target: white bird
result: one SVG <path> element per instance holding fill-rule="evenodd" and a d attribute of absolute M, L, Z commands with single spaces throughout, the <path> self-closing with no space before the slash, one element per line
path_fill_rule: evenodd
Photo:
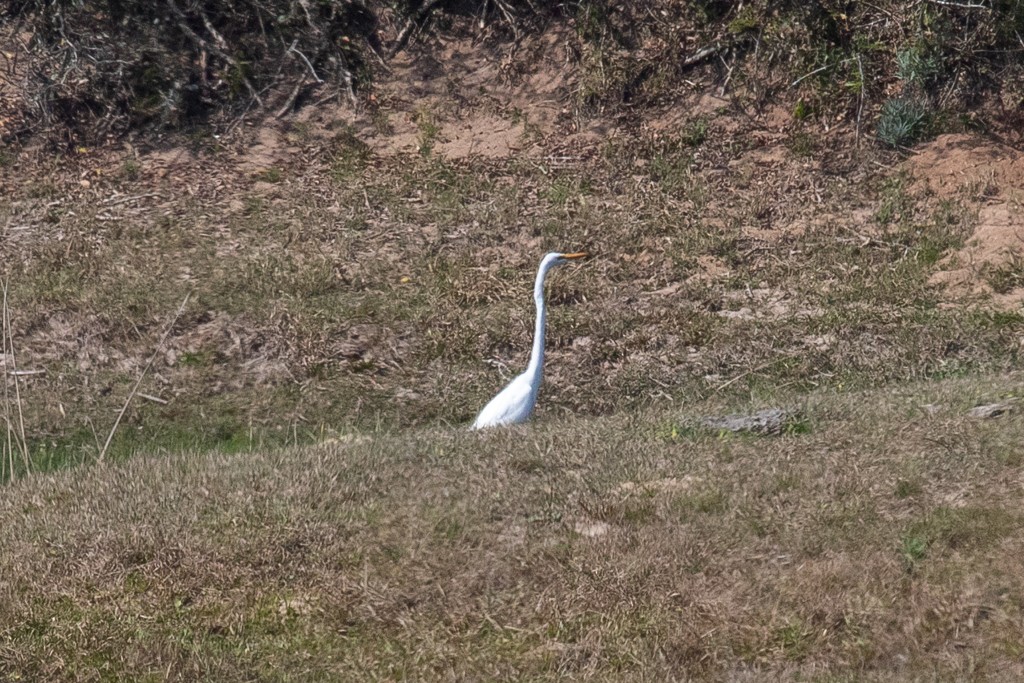
<path fill-rule="evenodd" d="M 471 428 L 476 429 L 522 423 L 529 418 L 533 410 L 541 383 L 544 359 L 545 312 L 544 283 L 548 271 L 557 266 L 588 255 L 583 252 L 565 254 L 559 253 L 549 253 L 542 260 L 538 270 L 534 287 L 534 296 L 537 312 L 533 345 L 527 369 L 514 379 L 481 410 Z"/>

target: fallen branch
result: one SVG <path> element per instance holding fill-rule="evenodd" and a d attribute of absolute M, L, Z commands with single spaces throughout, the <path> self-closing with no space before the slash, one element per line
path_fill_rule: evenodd
<path fill-rule="evenodd" d="M 720 43 L 716 43 L 716 44 L 703 48 L 684 60 L 681 64 L 682 67 L 688 67 L 696 64 L 718 53 L 723 47 Z"/>
<path fill-rule="evenodd" d="M 991 12 L 992 8 L 984 4 L 952 2 L 948 0 L 928 0 L 926 1 L 936 5 L 969 9 L 983 9 Z"/>
<path fill-rule="evenodd" d="M 285 102 L 280 108 L 275 115 L 275 118 L 281 119 L 291 111 L 297 99 L 299 94 L 306 83 L 306 78 L 304 74 L 299 80 L 287 98 Z"/>
<path fill-rule="evenodd" d="M 312 76 L 316 83 L 320 84 L 324 82 L 316 72 L 312 64 L 305 54 L 296 48 L 298 40 L 294 40 L 289 48 L 288 52 L 297 54 L 307 66 Z"/>

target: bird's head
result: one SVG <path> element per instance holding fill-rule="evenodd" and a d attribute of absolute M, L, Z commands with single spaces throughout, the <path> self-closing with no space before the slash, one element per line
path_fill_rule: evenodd
<path fill-rule="evenodd" d="M 563 253 L 553 252 L 546 255 L 542 263 L 542 264 L 550 264 L 550 266 L 562 265 L 569 262 L 587 257 L 589 255 L 585 252 Z"/>

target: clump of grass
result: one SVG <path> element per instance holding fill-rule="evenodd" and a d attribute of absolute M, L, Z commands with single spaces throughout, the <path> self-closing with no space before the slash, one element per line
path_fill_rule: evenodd
<path fill-rule="evenodd" d="M 897 51 L 895 59 L 895 77 L 909 87 L 924 89 L 942 72 L 942 62 L 934 52 L 929 52 L 924 45 L 916 45 Z"/>
<path fill-rule="evenodd" d="M 997 266 L 990 266 L 984 269 L 983 276 L 995 294 L 1006 294 L 1016 289 L 1024 287 L 1024 261 L 1018 257 L 1014 257 L 1010 262 Z"/>
<path fill-rule="evenodd" d="M 905 221 L 909 218 L 914 206 L 914 201 L 908 189 L 908 180 L 903 173 L 885 178 L 882 182 L 878 207 L 873 217 L 874 221 L 880 225 L 884 226 Z"/>
<path fill-rule="evenodd" d="M 699 515 L 717 515 L 725 513 L 729 506 L 729 498 L 726 492 L 717 488 L 678 495 L 672 502 L 672 507 L 684 521 L 691 519 Z"/>
<path fill-rule="evenodd" d="M 806 132 L 802 131 L 796 131 L 790 138 L 788 146 L 790 150 L 796 157 L 803 158 L 807 158 L 813 156 L 816 148 L 816 144 L 813 136 Z"/>
<path fill-rule="evenodd" d="M 259 172 L 255 175 L 257 179 L 268 183 L 279 183 L 283 180 L 284 176 L 282 168 L 272 167 Z"/>
<path fill-rule="evenodd" d="M 900 478 L 895 487 L 894 493 L 897 499 L 904 499 L 913 497 L 919 495 L 922 491 L 922 487 L 918 482 Z"/>
<path fill-rule="evenodd" d="M 546 192 L 547 199 L 555 207 L 563 208 L 579 204 L 592 190 L 590 183 L 586 178 L 575 178 L 568 176 L 557 176 L 551 183 Z"/>
<path fill-rule="evenodd" d="M 970 550 L 987 548 L 1014 530 L 1020 521 L 1016 516 L 1004 509 L 975 507 L 957 508 L 939 507 L 908 526 L 901 540 L 901 553 L 909 565 L 916 564 L 926 557 L 931 549 L 952 550 Z"/>
<path fill-rule="evenodd" d="M 426 107 L 421 107 L 416 112 L 414 118 L 418 131 L 419 154 L 424 157 L 430 156 L 435 145 L 440 132 L 440 126 L 436 114 Z"/>
<path fill-rule="evenodd" d="M 709 120 L 705 117 L 701 116 L 689 122 L 681 135 L 680 140 L 683 144 L 692 147 L 698 147 L 707 140 L 710 128 Z"/>
<path fill-rule="evenodd" d="M 877 129 L 878 138 L 884 143 L 893 147 L 909 147 L 918 141 L 924 132 L 927 121 L 927 111 L 925 105 L 917 99 L 905 96 L 887 100 L 883 105 Z"/>
<path fill-rule="evenodd" d="M 132 181 L 138 180 L 141 174 L 141 167 L 139 163 L 133 159 L 129 159 L 124 161 L 121 168 L 121 176 L 127 180 Z"/>
<path fill-rule="evenodd" d="M 666 192 L 673 193 L 687 187 L 693 178 L 691 171 L 692 157 L 687 154 L 672 150 L 668 150 L 657 155 L 650 161 L 650 172 L 652 179 L 660 185 Z"/>
<path fill-rule="evenodd" d="M 367 166 L 371 156 L 369 145 L 357 138 L 351 128 L 347 127 L 334 137 L 334 151 L 330 171 L 332 177 L 337 181 L 343 181 L 360 172 Z"/>
<path fill-rule="evenodd" d="M 810 648 L 812 640 L 812 632 L 804 623 L 795 622 L 778 629 L 775 634 L 775 643 L 781 650 L 786 658 L 793 660 L 798 660 L 803 658 Z"/>
<path fill-rule="evenodd" d="M 900 545 L 900 553 L 908 569 L 914 568 L 919 562 L 925 558 L 930 542 L 926 536 L 913 533 L 909 533 L 901 538 Z"/>

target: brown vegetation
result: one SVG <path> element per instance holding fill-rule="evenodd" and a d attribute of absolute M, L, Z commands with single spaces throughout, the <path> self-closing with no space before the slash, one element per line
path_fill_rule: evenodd
<path fill-rule="evenodd" d="M 0 153 L 0 275 L 7 285 L 1 365 L 5 378 L 4 496 L 0 496 L 0 678 L 16 680 L 490 679 L 697 680 L 1014 680 L 1021 677 L 1022 599 L 1022 295 L 1018 155 L 1013 146 L 1013 52 L 970 60 L 992 27 L 983 11 L 938 3 L 878 3 L 890 15 L 770 11 L 769 3 L 663 3 L 627 33 L 630 4 L 602 16 L 591 3 L 528 32 L 521 13 L 492 22 L 510 3 L 490 3 L 481 34 L 437 3 L 418 34 L 358 96 L 290 109 L 280 118 L 228 108 L 186 133 L 134 132 L 109 145 L 77 144 L 62 157 L 25 138 Z M 475 412 L 525 361 L 532 331 L 531 276 L 545 250 L 586 249 L 596 256 L 551 280 L 547 372 L 535 422 L 513 430 L 471 435 L 464 428 Z M 792 417 L 761 434 L 720 433 L 721 415 L 781 407 Z M 921 97 L 939 114 L 923 128 L 901 114 L 881 111 L 892 97 Z M 904 146 L 915 136 L 953 130 L 904 154 L 874 140 L 883 133 Z M 831 53 L 812 40 L 827 19 L 840 31 Z M 991 420 L 969 415 L 973 405 L 996 403 Z M 388 24 L 383 46 L 399 41 L 400 17 Z M 21 110 L 0 91 L 3 122 Z M 1005 133 L 1001 141 L 970 130 L 984 125 Z M 102 464 L 103 442 L 126 405 Z"/>

